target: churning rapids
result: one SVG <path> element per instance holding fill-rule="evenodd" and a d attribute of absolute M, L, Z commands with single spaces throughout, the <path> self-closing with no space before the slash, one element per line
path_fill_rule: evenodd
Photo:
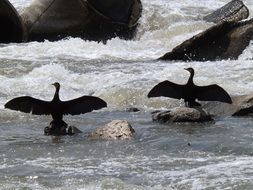
<path fill-rule="evenodd" d="M 212 25 L 200 20 L 203 16 L 224 5 L 230 0 L 211 0 L 143 0 L 143 12 L 136 38 L 130 42 L 116 38 L 109 40 L 107 44 L 85 41 L 78 38 L 70 38 L 55 42 L 46 41 L 41 43 L 35 42 L 19 44 L 0 44 L 0 175 L 0 189 L 99 189 L 124 189 L 149 190 L 188 189 L 253 189 L 253 117 L 238 118 L 228 117 L 217 117 L 215 123 L 199 124 L 177 124 L 163 125 L 152 122 L 150 112 L 156 109 L 164 109 L 178 105 L 178 101 L 163 98 L 147 99 L 147 93 L 155 84 L 166 79 L 179 83 L 185 83 L 189 75 L 183 68 L 191 66 L 195 68 L 196 72 L 195 82 L 200 85 L 218 83 L 232 95 L 238 95 L 253 92 L 253 41 L 237 61 L 197 62 L 161 62 L 155 60 L 181 42 Z M 98 96 L 107 101 L 109 108 L 78 116 L 66 116 L 66 122 L 81 129 L 84 133 L 75 137 L 52 138 L 43 135 L 43 129 L 52 119 L 48 116 L 36 116 L 4 109 L 3 105 L 9 100 L 17 96 L 28 95 L 42 99 L 51 100 L 55 88 L 50 84 L 56 81 L 60 82 L 62 86 L 60 94 L 63 101 L 87 94 Z M 127 141 L 93 141 L 87 139 L 87 134 L 96 128 L 105 124 L 114 119 L 127 119 L 136 131 L 135 139 Z M 20 12 L 31 0 L 10 0 Z M 253 0 L 245 0 L 244 2 L 253 15 Z M 124 111 L 129 107 L 138 107 L 142 112 L 132 113 Z"/>

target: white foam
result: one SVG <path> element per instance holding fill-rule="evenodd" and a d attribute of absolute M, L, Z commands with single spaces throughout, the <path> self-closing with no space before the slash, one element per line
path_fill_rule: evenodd
<path fill-rule="evenodd" d="M 27 95 L 39 98 L 49 100 L 53 97 L 54 91 L 54 87 L 50 85 L 57 81 L 62 85 L 60 95 L 63 100 L 75 98 L 84 95 L 92 95 L 101 97 L 107 101 L 109 108 L 120 109 L 131 106 L 137 106 L 145 109 L 151 106 L 155 103 L 158 107 L 166 103 L 174 105 L 173 100 L 168 98 L 163 101 L 159 98 L 153 99 L 148 99 L 147 95 L 150 89 L 159 82 L 167 80 L 180 84 L 185 84 L 190 74 L 182 68 L 191 66 L 195 68 L 195 76 L 194 80 L 197 85 L 219 84 L 232 95 L 248 94 L 252 92 L 252 82 L 253 78 L 252 74 L 253 68 L 250 60 L 244 60 L 242 65 L 239 61 L 200 62 L 169 64 L 160 62 L 150 63 L 141 62 L 133 63 L 114 63 L 102 65 L 95 64 L 94 67 L 87 66 L 87 72 L 76 72 L 76 68 L 73 70 L 68 68 L 69 63 L 63 64 L 55 63 L 43 64 L 39 67 L 36 67 L 28 73 L 14 78 L 12 77 L 0 76 L 0 93 L 6 95 L 0 99 L 0 102 L 4 104 L 8 99 L 18 96 Z"/>

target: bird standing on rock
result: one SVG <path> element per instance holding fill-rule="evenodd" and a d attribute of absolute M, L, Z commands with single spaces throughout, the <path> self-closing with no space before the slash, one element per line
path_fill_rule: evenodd
<path fill-rule="evenodd" d="M 184 69 L 190 72 L 190 76 L 187 83 L 184 85 L 177 84 L 166 80 L 158 84 L 154 87 L 151 90 L 148 94 L 148 97 L 158 97 L 162 96 L 167 97 L 178 99 L 184 99 L 185 105 L 189 107 L 198 107 L 202 105 L 196 101 L 196 99 L 202 101 L 218 101 L 227 103 L 231 104 L 232 102 L 231 98 L 227 92 L 221 87 L 216 84 L 214 84 L 206 86 L 199 86 L 195 85 L 193 81 L 194 74 L 194 70 L 192 67 Z"/>
<path fill-rule="evenodd" d="M 57 82 L 51 85 L 55 86 L 56 90 L 52 101 L 47 101 L 36 99 L 32 97 L 26 96 L 18 97 L 11 100 L 5 104 L 5 108 L 19 111 L 27 113 L 31 113 L 37 115 L 51 115 L 53 119 L 50 124 L 50 127 L 46 127 L 44 131 L 46 135 L 65 135 L 69 133 L 66 130 L 68 125 L 63 120 L 63 116 L 68 114 L 73 115 L 77 115 L 82 114 L 103 108 L 103 107 L 107 107 L 107 103 L 103 100 L 97 97 L 91 96 L 83 96 L 72 100 L 66 101 L 61 101 L 59 97 L 60 84 Z"/>

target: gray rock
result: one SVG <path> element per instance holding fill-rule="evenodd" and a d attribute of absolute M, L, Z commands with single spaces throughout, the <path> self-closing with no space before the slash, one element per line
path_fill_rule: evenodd
<path fill-rule="evenodd" d="M 217 23 L 219 23 L 185 41 L 176 47 L 171 51 L 159 58 L 161 60 L 171 60 L 194 61 L 210 61 L 228 59 L 237 59 L 248 45 L 253 38 L 253 19 L 243 22 L 239 22 L 239 21 L 248 17 L 249 13 L 248 8 L 244 5 L 242 1 L 238 0 L 234 0 L 229 3 L 208 16 L 204 17 L 204 20 Z"/>
<path fill-rule="evenodd" d="M 116 36 L 126 39 L 130 39 L 134 37 L 138 23 L 137 23 L 141 15 L 142 7 L 140 0 L 109 0 L 105 1 L 97 0 L 33 0 L 29 6 L 25 8 L 21 14 L 18 13 L 8 0 L 0 0 L 0 21 L 5 30 L 0 30 L 0 43 L 31 41 L 56 40 L 71 36 L 74 37 L 80 37 L 88 40 L 105 41 Z"/>
<path fill-rule="evenodd" d="M 237 59 L 238 57 L 249 44 L 251 39 L 253 39 L 253 19 L 243 22 L 238 22 L 249 17 L 249 9 L 244 5 L 242 1 L 238 0 L 233 0 L 224 6 L 203 18 L 205 20 L 209 22 L 219 23 L 196 35 L 182 43 L 176 47 L 171 51 L 159 58 L 161 60 L 172 60 L 195 61 L 209 61 L 227 59 Z"/>
<path fill-rule="evenodd" d="M 133 135 L 135 132 L 131 125 L 127 121 L 123 120 L 113 120 L 113 121 L 109 123 L 104 126 L 97 129 L 93 132 L 90 134 L 89 138 L 92 139 L 96 139 L 113 140 L 120 140 L 129 139 L 133 138 Z"/>
<path fill-rule="evenodd" d="M 200 108 L 195 108 L 181 107 L 177 107 L 167 111 L 159 111 L 152 114 L 152 117 L 153 121 L 157 121 L 162 123 L 173 122 L 200 122 L 213 121 L 212 116 L 204 110 Z"/>
<path fill-rule="evenodd" d="M 195 61 L 210 61 L 228 59 L 237 59 L 248 45 L 253 38 L 253 19 L 243 22 L 223 22 L 216 25 L 202 32 L 187 40 L 173 49 L 172 51 L 167 53 L 158 59 L 162 60 L 172 60 Z"/>
<path fill-rule="evenodd" d="M 233 116 L 244 116 L 253 114 L 253 94 L 248 95 L 242 96 L 241 96 L 237 98 L 238 99 L 234 102 L 236 109 L 236 110 L 233 114 Z"/>
<path fill-rule="evenodd" d="M 74 126 L 68 126 L 67 130 L 67 134 L 69 135 L 73 135 L 78 134 L 83 132 L 76 127 Z"/>
<path fill-rule="evenodd" d="M 139 112 L 141 110 L 139 109 L 134 107 L 133 107 L 126 108 L 126 111 L 129 112 Z"/>
<path fill-rule="evenodd" d="M 227 104 L 226 103 L 216 102 L 211 101 L 209 102 L 203 102 L 202 104 L 202 108 L 208 111 L 211 115 L 218 116 L 231 116 L 236 110 L 236 106 L 235 108 L 234 104 Z M 231 97 L 233 102 L 234 103 L 235 99 L 236 99 L 235 97 Z"/>
<path fill-rule="evenodd" d="M 212 22 L 217 23 L 226 21 L 229 22 L 237 22 L 242 20 L 248 18 L 249 14 L 249 10 L 248 9 L 241 0 L 233 0 L 231 1 L 222 7 L 218 9 L 212 13 L 204 17 L 203 19 L 208 22 Z"/>
<path fill-rule="evenodd" d="M 203 103 L 203 108 L 213 115 L 226 116 L 244 116 L 248 115 L 253 114 L 253 94 L 248 94 L 250 95 L 244 95 L 236 96 L 232 97 L 233 104 L 226 104 L 219 102 L 208 102 L 204 104 Z"/>
<path fill-rule="evenodd" d="M 32 4 L 24 10 L 21 16 L 27 28 L 29 40 L 34 41 L 34 40 L 39 41 L 46 39 L 53 40 L 57 40 L 68 36 L 79 37 L 90 40 L 104 41 L 113 37 L 117 36 L 125 38 L 132 38 L 134 34 L 133 34 L 142 10 L 139 0 L 129 0 L 125 1 L 111 0 L 109 1 L 85 0 L 34 0 Z M 135 6 L 139 6 L 135 10 L 138 11 L 137 18 L 131 14 Z M 116 21 L 115 18 L 119 18 Z M 110 10 L 107 8 L 110 7 Z"/>

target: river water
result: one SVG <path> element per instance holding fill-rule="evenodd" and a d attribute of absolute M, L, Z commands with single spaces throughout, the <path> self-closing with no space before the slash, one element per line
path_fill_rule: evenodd
<path fill-rule="evenodd" d="M 144 10 L 135 40 L 127 41 L 116 38 L 110 40 L 105 44 L 87 41 L 77 38 L 70 38 L 55 42 L 46 41 L 41 43 L 35 42 L 19 44 L 0 44 L 0 170 L 0 189 L 8 190 L 15 189 L 54 189 L 85 189 L 89 190 L 112 189 L 116 190 L 129 189 L 141 190 L 196 189 L 253 189 L 253 117 L 236 118 L 224 116 L 217 116 L 215 122 L 203 124 L 170 124 L 164 125 L 152 122 L 150 112 L 156 109 L 164 109 L 179 105 L 179 101 L 163 98 L 147 99 L 147 94 L 152 87 L 159 82 L 167 79 L 179 83 L 185 83 L 190 74 L 182 68 L 192 66 L 196 71 L 195 83 L 201 85 L 217 83 L 227 90 L 231 95 L 247 94 L 253 92 L 253 48 L 252 43 L 237 60 L 206 62 L 162 62 L 155 60 L 186 39 L 213 25 L 201 21 L 202 17 L 225 4 L 228 0 L 215 1 L 211 0 L 152 0 L 142 0 Z M 4 109 L 4 104 L 9 100 L 18 96 L 27 95 L 46 100 L 51 100 L 55 90 L 51 84 L 57 81 L 61 83 L 60 95 L 62 100 L 72 99 L 87 94 L 98 96 L 108 102 L 108 108 L 78 116 L 66 116 L 64 121 L 81 129 L 85 133 L 72 137 L 53 138 L 43 135 L 43 129 L 52 119 L 48 116 L 36 116 Z M 126 119 L 131 123 L 136 132 L 134 140 L 125 141 L 102 141 L 88 140 L 89 132 L 115 119 Z M 29 4 L 31 0 L 10 0 L 19 11 Z M 137 107 L 142 111 L 135 113 L 129 113 L 124 110 L 130 107 Z M 253 0 L 244 0 L 245 3 L 253 14 Z"/>

